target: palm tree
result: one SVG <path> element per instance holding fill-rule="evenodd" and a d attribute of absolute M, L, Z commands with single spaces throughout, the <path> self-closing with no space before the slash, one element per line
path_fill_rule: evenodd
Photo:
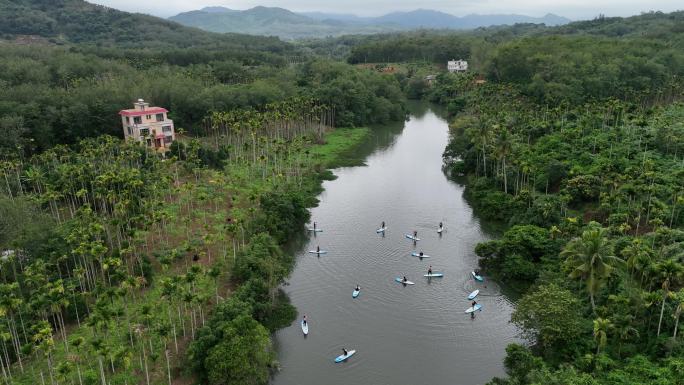
<path fill-rule="evenodd" d="M 597 344 L 597 348 L 596 355 L 600 354 L 600 350 L 606 346 L 607 342 L 607 337 L 608 331 L 612 329 L 613 325 L 610 320 L 599 317 L 593 321 L 593 333 L 594 339 Z"/>
<path fill-rule="evenodd" d="M 105 344 L 101 339 L 97 339 L 90 342 L 97 355 L 99 365 L 99 369 L 101 381 L 101 385 L 107 385 L 107 382 L 104 367 L 103 360 L 108 354 L 108 348 Z"/>
<path fill-rule="evenodd" d="M 586 289 L 589 294 L 593 312 L 596 309 L 595 300 L 596 295 L 617 266 L 624 264 L 623 260 L 613 255 L 613 248 L 605 235 L 607 231 L 595 222 L 591 222 L 586 230 L 582 233 L 581 237 L 575 238 L 569 242 L 561 253 L 561 256 L 566 258 L 566 263 L 571 270 L 569 277 L 576 278 L 586 281 Z"/>
<path fill-rule="evenodd" d="M 504 183 L 504 192 L 508 194 L 507 183 L 507 167 L 506 162 L 507 156 L 511 153 L 513 146 L 513 137 L 506 129 L 502 129 L 496 139 L 495 146 L 495 150 L 496 154 L 502 163 L 502 168 Z"/>
<path fill-rule="evenodd" d="M 83 345 L 85 341 L 86 340 L 82 337 L 78 337 L 71 341 L 71 345 L 76 349 L 77 354 L 72 356 L 72 360 L 76 362 L 77 373 L 79 381 L 79 385 L 82 385 L 82 378 L 79 361 L 80 363 L 80 357 L 77 355 L 80 353 L 80 349 Z"/>
<path fill-rule="evenodd" d="M 684 289 L 681 289 L 675 296 L 677 303 L 673 316 L 674 319 L 675 317 L 675 323 L 673 335 L 673 339 L 677 337 L 679 319 L 681 314 L 684 309 Z"/>
<path fill-rule="evenodd" d="M 671 284 L 671 280 L 676 279 L 681 276 L 684 271 L 684 266 L 677 262 L 671 259 L 669 259 L 658 264 L 656 268 L 660 275 L 664 279 L 661 286 L 663 293 L 661 308 L 657 332 L 657 336 L 660 335 L 666 300 L 670 295 L 669 289 Z"/>

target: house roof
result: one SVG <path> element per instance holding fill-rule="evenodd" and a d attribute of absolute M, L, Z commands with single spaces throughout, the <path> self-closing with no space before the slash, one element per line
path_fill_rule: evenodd
<path fill-rule="evenodd" d="M 169 111 L 164 108 L 158 107 L 151 107 L 144 110 L 137 110 L 133 109 L 121 110 L 118 114 L 124 116 L 130 116 L 128 117 L 134 116 L 151 115 L 159 113 L 165 113 Z"/>

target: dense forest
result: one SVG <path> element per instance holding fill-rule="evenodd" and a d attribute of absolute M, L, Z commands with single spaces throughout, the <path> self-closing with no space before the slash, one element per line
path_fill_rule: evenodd
<path fill-rule="evenodd" d="M 466 178 L 468 197 L 480 216 L 506 223 L 504 236 L 476 247 L 484 271 L 516 286 L 522 293 L 512 320 L 531 344 L 509 346 L 505 365 L 510 378 L 493 380 L 491 384 L 682 384 L 684 353 L 679 324 L 684 302 L 684 107 L 681 103 L 684 71 L 684 13 L 651 13 L 629 18 L 604 18 L 552 28 L 528 24 L 455 33 L 424 31 L 394 35 L 354 36 L 290 44 L 271 38 L 204 32 L 148 16 L 130 14 L 76 0 L 0 0 L 0 232 L 0 373 L 5 384 L 170 384 L 176 378 L 213 384 L 265 384 L 276 362 L 269 333 L 290 323 L 297 312 L 278 289 L 294 263 L 281 247 L 301 231 L 328 167 L 341 163 L 343 151 L 365 139 L 366 125 L 405 119 L 404 97 L 423 98 L 447 106 L 454 134 L 444 156 L 449 173 Z M 180 138 L 165 157 L 121 140 L 119 112 L 139 97 L 169 109 Z M 468 75 L 441 73 L 440 66 L 454 57 L 468 59 L 473 70 Z M 394 74 L 352 64 L 402 61 Z M 423 77 L 426 73 L 440 73 L 430 86 Z"/>
<path fill-rule="evenodd" d="M 441 75 L 434 87 L 425 89 L 424 96 L 447 106 L 452 116 L 452 139 L 444 155 L 451 174 L 467 178 L 467 195 L 481 217 L 505 222 L 507 229 L 501 238 L 477 245 L 476 251 L 483 270 L 517 287 L 523 293 L 511 318 L 531 344 L 508 346 L 505 364 L 509 379 L 493 379 L 492 384 L 681 384 L 684 344 L 678 327 L 684 304 L 684 119 L 681 36 L 681 13 L 667 15 L 649 14 L 624 20 L 602 19 L 559 27 L 557 35 L 546 32 L 497 44 L 480 67 L 489 82 L 476 84 L 474 75 Z"/>

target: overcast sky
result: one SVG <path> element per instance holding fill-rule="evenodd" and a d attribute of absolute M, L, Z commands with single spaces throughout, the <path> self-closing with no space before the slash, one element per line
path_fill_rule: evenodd
<path fill-rule="evenodd" d="M 549 0 L 545 1 L 527 0 L 393 0 L 89 0 L 92 2 L 131 12 L 149 13 L 158 16 L 167 17 L 181 12 L 198 9 L 207 6 L 223 6 L 234 9 L 246 9 L 259 5 L 281 7 L 296 11 L 317 11 L 341 13 L 351 13 L 364 16 L 373 16 L 395 11 L 406 11 L 421 8 L 438 10 L 460 16 L 472 13 L 488 14 L 497 13 L 514 13 L 532 16 L 541 16 L 547 13 L 553 13 L 573 19 L 589 19 L 601 14 L 609 16 L 629 16 L 652 10 L 660 10 L 666 12 L 684 9 L 684 3 L 680 0 Z"/>

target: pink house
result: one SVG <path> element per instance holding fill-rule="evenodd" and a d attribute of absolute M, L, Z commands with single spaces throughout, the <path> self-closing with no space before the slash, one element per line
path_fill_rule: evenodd
<path fill-rule="evenodd" d="M 119 114 L 122 118 L 122 122 L 125 139 L 130 140 L 137 141 L 152 149 L 163 152 L 167 151 L 172 142 L 176 139 L 173 121 L 169 119 L 167 115 L 168 111 L 164 108 L 158 107 L 150 107 L 149 104 L 142 99 L 138 99 L 133 109 L 120 110 Z"/>

